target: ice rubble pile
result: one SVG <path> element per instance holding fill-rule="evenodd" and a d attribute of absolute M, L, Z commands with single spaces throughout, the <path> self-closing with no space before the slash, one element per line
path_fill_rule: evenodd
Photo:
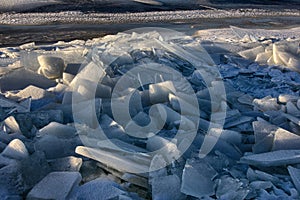
<path fill-rule="evenodd" d="M 239 53 L 241 56 L 247 59 L 251 59 L 261 64 L 274 65 L 282 65 L 294 70 L 295 71 L 299 72 L 300 70 L 300 63 L 299 58 L 300 54 L 299 49 L 299 44 L 295 43 L 285 42 L 278 42 L 280 43 L 275 43 L 263 46 L 259 46 L 251 49 L 240 52 Z"/>
<path fill-rule="evenodd" d="M 27 44 L 17 47 L 0 49 L 1 64 L 0 90 L 0 115 L 2 128 L 0 135 L 0 198 L 57 199 L 96 199 L 100 196 L 104 199 L 197 199 L 298 199 L 300 191 L 300 100 L 299 96 L 300 82 L 300 74 L 294 71 L 297 57 L 278 53 L 281 48 L 277 43 L 261 51 L 243 49 L 241 58 L 236 52 L 224 52 L 215 47 L 203 44 L 204 49 L 193 38 L 177 35 L 155 32 L 126 34 L 121 33 L 87 41 L 60 42 L 52 45 L 43 45 Z M 131 119 L 126 121 L 119 115 L 114 115 L 111 101 L 122 114 L 123 106 L 127 104 Z M 142 66 L 137 77 L 123 85 L 117 85 L 130 71 Z M 199 158 L 200 146 L 214 143 L 212 150 L 207 156 Z M 192 93 L 184 93 L 188 86 L 173 74 L 168 73 L 170 69 L 178 71 L 192 88 Z M 148 130 L 159 130 L 155 135 L 138 128 L 150 124 L 152 119 L 154 123 Z M 263 58 L 270 66 L 262 66 L 250 59 Z M 220 53 L 216 66 L 206 50 L 215 58 L 212 52 Z M 186 111 L 178 102 L 184 96 Z M 193 94 L 195 94 L 197 105 L 190 104 Z M 140 83 L 139 88 L 130 88 L 130 84 Z M 150 108 L 155 105 L 159 108 L 151 114 Z M 154 75 L 145 73 L 150 69 L 155 69 Z M 182 92 L 180 96 L 176 96 L 174 88 Z M 118 87 L 122 88 L 114 95 L 114 89 Z M 286 66 L 282 70 L 274 65 Z M 92 118 L 80 118 L 91 114 Z M 200 116 L 195 115 L 199 107 Z M 295 53 L 294 48 L 287 49 Z M 166 123 L 160 123 L 165 117 Z M 98 131 L 99 124 L 103 132 Z M 132 93 L 131 100 L 127 95 Z M 191 137 L 193 130 L 195 135 Z"/>

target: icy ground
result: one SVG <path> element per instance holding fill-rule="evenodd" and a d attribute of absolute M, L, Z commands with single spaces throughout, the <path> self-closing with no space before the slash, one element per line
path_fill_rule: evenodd
<path fill-rule="evenodd" d="M 300 189 L 300 69 L 299 28 L 284 30 L 252 30 L 232 27 L 228 29 L 202 30 L 191 36 L 168 29 L 148 28 L 87 40 L 79 40 L 43 45 L 29 43 L 18 46 L 0 48 L 0 118 L 1 122 L 0 141 L 0 198 L 57 199 L 141 199 L 299 199 Z"/>

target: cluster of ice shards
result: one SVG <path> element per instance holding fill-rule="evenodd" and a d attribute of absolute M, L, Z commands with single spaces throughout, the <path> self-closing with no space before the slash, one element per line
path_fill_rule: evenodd
<path fill-rule="evenodd" d="M 32 43 L 16 47 L 0 49 L 0 90 L 0 118 L 1 122 L 0 143 L 0 198 L 59 199 L 161 199 L 299 199 L 300 185 L 300 103 L 299 92 L 300 76 L 295 65 L 298 51 L 287 41 L 270 40 L 271 44 L 265 45 L 268 38 L 261 40 L 252 34 L 234 43 L 209 41 L 201 43 L 193 38 L 167 30 L 153 31 L 149 29 L 107 36 L 86 41 L 59 42 L 51 45 L 36 45 Z M 266 46 L 261 51 L 252 50 L 256 43 Z M 277 68 L 275 64 L 286 66 Z"/>

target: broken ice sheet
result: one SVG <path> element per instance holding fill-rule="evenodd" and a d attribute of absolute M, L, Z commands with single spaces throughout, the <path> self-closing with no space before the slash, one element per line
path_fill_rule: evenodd
<path fill-rule="evenodd" d="M 201 69 L 205 68 L 209 71 L 213 71 L 214 70 L 210 67 L 215 64 L 214 63 L 213 61 L 207 53 L 202 47 L 202 52 L 196 51 L 200 56 L 190 52 L 175 44 L 170 44 L 162 42 L 156 39 L 155 42 L 156 42 L 164 48 L 171 52 L 172 52 L 180 58 L 189 62 L 197 69 Z"/>
<path fill-rule="evenodd" d="M 80 182 L 82 178 L 79 172 L 52 172 L 45 177 L 36 185 L 33 188 L 27 195 L 27 199 L 40 199 L 44 198 L 49 199 L 65 199 L 69 198 L 73 188 L 77 186 Z M 59 188 L 59 190 L 56 189 Z"/>
<path fill-rule="evenodd" d="M 216 196 L 221 199 L 227 199 L 244 200 L 248 193 L 249 193 L 249 189 L 240 181 L 229 176 L 225 175 L 226 176 L 223 176 L 219 179 L 217 179 L 217 183 Z"/>
<path fill-rule="evenodd" d="M 284 86 L 279 90 L 281 83 L 295 84 L 294 91 L 298 88 L 296 84 L 297 76 L 269 68 L 262 69 L 256 64 L 237 58 L 227 58 L 228 64 L 219 68 L 225 71 L 224 76 L 235 84 L 234 79 L 242 79 L 241 84 L 236 84 L 243 92 L 237 92 L 235 88 L 226 85 L 227 97 L 219 95 L 223 91 L 215 85 L 223 84 L 220 76 L 217 82 L 210 72 L 214 72 L 214 67 L 205 51 L 190 39 L 178 37 L 171 39 L 154 32 L 146 34 L 120 34 L 92 40 L 85 43 L 81 41 L 70 44 L 61 42 L 53 46 L 33 47 L 43 51 L 47 49 L 58 51 L 48 56 L 57 56 L 61 53 L 63 59 L 69 67 L 62 83 L 47 91 L 64 97 L 63 104 L 57 103 L 43 107 L 44 115 L 32 114 L 32 118 L 45 138 L 44 142 L 38 141 L 49 158 L 49 150 L 62 150 L 59 154 L 63 154 L 63 147 L 68 145 L 66 138 L 72 138 L 76 134 L 71 126 L 64 124 L 68 122 L 73 123 L 71 108 L 72 89 L 77 89 L 80 95 L 93 99 L 92 87 L 96 88 L 97 98 L 95 108 L 84 98 L 79 99 L 76 114 L 84 116 L 94 112 L 105 134 L 99 134 L 93 125 L 97 123 L 88 119 L 75 124 L 81 140 L 86 147 L 79 146 L 76 152 L 85 157 L 83 163 L 90 179 L 106 174 L 117 183 L 122 181 L 128 190 L 132 186 L 137 190 L 150 194 L 148 183 L 152 185 L 153 198 L 177 199 L 181 192 L 179 186 L 191 198 L 202 198 L 210 199 L 218 197 L 225 199 L 243 199 L 248 191 L 238 187 L 242 184 L 248 184 L 248 180 L 255 180 L 250 183 L 253 188 L 266 189 L 267 196 L 278 197 L 289 190 L 270 188 L 270 182 L 276 182 L 276 176 L 268 175 L 256 171 L 251 175 L 250 169 L 246 177 L 247 164 L 236 164 L 242 154 L 237 147 L 244 151 L 250 151 L 254 141 L 253 131 L 250 125 L 254 118 L 261 117 L 270 121 L 263 124 L 260 118 L 254 127 L 255 143 L 254 154 L 289 148 L 297 148 L 298 140 L 295 136 L 298 119 L 297 112 L 300 106 L 297 96 Z M 183 95 L 175 94 L 173 87 L 185 91 L 187 87 L 167 70 L 156 70 L 154 76 L 142 71 L 137 79 L 128 80 L 128 84 L 122 85 L 114 98 L 119 102 L 134 89 L 130 84 L 137 82 L 140 90 L 135 95 L 129 109 L 132 121 L 120 122 L 112 115 L 110 103 L 112 90 L 120 79 L 122 73 L 135 68 L 141 63 L 151 68 L 161 68 L 166 65 L 181 72 L 191 83 L 194 90 Z M 148 111 L 151 104 L 160 103 L 161 115 L 165 115 L 167 119 L 166 130 L 149 140 L 133 138 L 128 132 L 139 132 L 143 133 L 143 129 L 137 129 L 132 125 L 135 121 L 140 127 L 151 123 Z M 201 132 L 196 136 L 195 143 L 184 158 L 175 161 L 174 157 L 180 155 L 182 147 L 189 147 L 192 140 L 186 133 L 194 127 L 189 121 L 195 122 L 193 117 L 197 116 L 193 111 L 198 109 L 190 98 L 195 89 L 202 112 L 200 123 Z M 87 68 L 76 77 L 82 58 L 71 59 L 71 52 L 78 47 L 80 52 L 85 44 L 96 47 L 93 53 L 87 56 Z M 211 124 L 212 130 L 206 141 L 210 144 L 217 141 L 211 154 L 198 162 L 191 161 L 190 157 L 196 155 L 205 138 L 202 132 L 208 131 Z M 252 51 L 249 55 L 258 62 L 264 62 L 265 57 L 270 56 L 272 48 L 263 46 L 263 52 L 257 54 Z M 262 167 L 254 163 L 265 164 L 269 158 L 269 154 L 258 161 L 252 162 L 254 155 L 246 154 L 242 159 L 246 158 L 248 164 Z M 171 138 L 178 127 L 182 115 L 187 118 L 185 128 L 175 139 Z M 63 118 L 60 110 L 56 113 L 60 123 L 53 123 L 46 114 L 52 112 L 48 109 L 58 109 L 63 111 Z M 73 170 L 78 171 L 82 161 L 75 158 L 74 166 L 63 166 L 55 169 Z M 95 191 L 96 195 L 106 194 L 107 188 L 98 192 L 92 189 L 99 184 L 91 184 L 82 195 Z M 238 48 L 232 44 L 224 45 L 223 53 L 234 48 L 235 52 L 245 49 L 242 44 Z M 54 163 L 70 163 L 72 157 L 57 158 Z M 147 155 L 148 151 L 156 151 L 164 146 L 168 147 L 153 157 Z M 284 90 L 297 98 L 286 97 L 274 98 Z M 259 99 L 254 101 L 257 111 L 253 111 L 253 98 L 263 98 L 265 94 L 270 94 L 272 99 Z M 264 77 L 265 84 L 257 89 L 251 82 L 261 83 L 258 77 Z M 148 170 L 150 166 L 150 176 L 136 174 L 136 170 Z M 247 42 L 260 41 L 247 32 Z M 277 156 L 276 162 L 283 162 L 287 154 Z M 98 78 L 104 74 L 106 79 L 99 84 Z M 226 116 L 226 126 L 222 128 L 217 125 L 222 123 Z M 182 99 L 187 110 L 183 112 L 180 103 Z M 277 111 L 280 109 L 290 115 L 285 116 Z M 67 64 L 71 61 L 78 63 L 75 67 Z M 27 65 L 38 65 L 32 59 Z M 118 103 L 118 109 L 124 108 L 124 104 Z M 287 60 L 288 54 L 281 54 L 285 57 L 279 59 Z M 188 159 L 183 173 L 184 159 Z M 73 87 L 75 83 L 81 84 L 82 87 Z M 237 170 L 231 170 L 238 165 L 242 166 Z M 135 174 L 127 173 L 126 170 L 133 170 Z M 206 84 L 203 82 L 206 74 L 208 80 Z M 66 51 L 70 52 L 70 57 L 66 58 Z M 61 71 L 53 75 L 61 77 Z M 97 160 L 99 162 L 91 162 L 88 158 Z M 10 139 L 17 136 L 7 134 Z M 96 166 L 101 166 L 101 170 L 95 170 Z M 228 172 L 237 179 L 227 176 Z M 106 142 L 106 136 L 113 144 Z M 276 124 L 273 128 L 268 123 Z M 220 174 L 215 178 L 216 173 L 214 169 Z M 259 193 L 252 197 L 259 198 Z M 120 198 L 127 199 L 125 194 Z M 147 80 L 151 83 L 143 85 Z M 159 116 L 158 122 L 164 117 Z M 248 77 L 250 82 L 244 82 Z M 118 196 L 111 193 L 114 198 Z M 106 100 L 100 99 L 106 96 Z M 87 163 L 93 163 L 87 167 Z M 278 88 L 274 88 L 277 83 Z"/>
<path fill-rule="evenodd" d="M 20 98 L 27 98 L 31 97 L 34 100 L 36 100 L 44 98 L 54 98 L 54 95 L 44 89 L 31 85 L 21 90 L 17 93 L 14 95 Z"/>
<path fill-rule="evenodd" d="M 198 103 L 196 99 L 196 96 L 191 95 L 182 93 L 176 93 L 176 95 L 172 94 L 169 94 L 168 97 L 171 106 L 174 110 L 182 115 L 196 116 L 200 114 L 197 112 L 195 112 L 195 110 L 199 110 L 198 105 Z"/>
<path fill-rule="evenodd" d="M 45 77 L 29 70 L 22 68 L 21 69 L 15 70 L 5 75 L 0 78 L 0 86 L 1 92 L 4 92 L 12 90 L 18 90 L 23 89 L 28 86 L 32 85 L 45 89 L 56 86 L 56 82 L 48 79 Z"/>
<path fill-rule="evenodd" d="M 152 113 L 155 113 L 154 118 L 153 118 L 156 124 L 157 128 L 159 128 L 163 127 L 164 123 L 168 124 L 169 125 L 176 125 L 176 123 L 179 123 L 179 129 L 188 131 L 197 129 L 196 128 L 196 122 L 193 121 L 184 116 L 165 105 L 163 104 L 156 104 L 154 108 Z"/>
<path fill-rule="evenodd" d="M 201 146 L 201 148 L 199 152 L 199 156 L 204 157 L 209 153 L 212 151 L 217 150 L 221 152 L 230 158 L 235 160 L 239 160 L 241 158 L 242 154 L 240 150 L 235 146 L 227 142 L 222 139 L 216 137 L 212 135 L 205 135 L 205 138 L 203 135 L 199 134 L 198 134 L 195 139 L 195 141 L 197 145 Z"/>
<path fill-rule="evenodd" d="M 44 152 L 47 159 L 53 159 L 60 158 L 68 156 L 72 156 L 75 155 L 74 151 L 76 147 L 76 146 L 80 144 L 80 142 L 75 139 L 62 139 L 55 136 L 49 135 L 44 135 L 44 136 L 38 139 L 34 144 L 34 150 L 37 151 L 42 151 Z"/>
<path fill-rule="evenodd" d="M 300 126 L 300 118 L 295 117 L 289 114 L 283 114 L 283 116 L 284 116 L 291 121 L 299 126 Z"/>
<path fill-rule="evenodd" d="M 168 175 L 170 176 L 165 176 L 154 178 L 152 182 L 151 181 L 152 187 L 152 198 L 155 199 L 168 199 L 177 200 L 184 199 L 184 195 L 180 192 L 180 180 L 178 176 L 176 175 Z"/>
<path fill-rule="evenodd" d="M 300 194 L 300 169 L 292 167 L 293 166 L 288 166 L 288 171 L 296 188 L 297 189 L 299 194 Z"/>
<path fill-rule="evenodd" d="M 256 154 L 247 155 L 243 156 L 240 160 L 242 163 L 246 163 L 250 165 L 257 166 L 269 167 L 274 166 L 281 166 L 291 164 L 295 164 L 300 163 L 300 150 L 278 150 L 280 151 L 275 151 L 271 152 Z"/>
<path fill-rule="evenodd" d="M 82 84 L 84 84 L 84 80 L 90 81 L 90 82 L 94 83 L 98 83 L 105 75 L 104 67 L 102 62 L 98 62 L 96 63 L 92 61 L 93 62 L 89 62 L 77 75 L 73 80 L 70 85 L 72 87 L 73 91 L 77 91 L 79 86 Z"/>
<path fill-rule="evenodd" d="M 61 58 L 53 56 L 41 55 L 37 58 L 40 65 L 40 68 L 38 69 L 38 73 L 43 75 L 49 79 L 52 79 L 61 78 L 62 76 L 63 71 L 65 67 L 64 60 Z"/>
<path fill-rule="evenodd" d="M 167 167 L 166 169 L 167 163 L 165 159 L 164 159 L 162 155 L 158 154 L 157 154 L 153 156 L 150 166 L 149 181 L 151 184 L 152 179 L 156 177 L 167 176 Z"/>
<path fill-rule="evenodd" d="M 220 138 L 227 142 L 237 146 L 241 145 L 242 141 L 242 134 L 241 134 L 238 132 L 229 130 L 225 130 L 216 128 L 213 128 L 210 130 L 212 135 Z"/>
<path fill-rule="evenodd" d="M 110 142 L 112 143 L 107 142 L 106 140 L 98 141 L 97 146 L 98 144 L 98 148 L 105 149 L 109 151 L 118 151 L 123 150 L 127 152 L 131 152 L 133 153 L 138 152 L 145 153 L 149 152 L 147 150 L 134 145 L 130 144 L 118 139 L 110 139 Z"/>
<path fill-rule="evenodd" d="M 98 118 L 100 115 L 102 100 L 98 98 L 93 98 L 93 99 L 85 101 L 81 101 L 76 103 L 74 102 L 72 105 L 72 113 L 74 120 L 74 122 L 87 125 L 92 128 L 97 128 L 99 125 Z"/>
<path fill-rule="evenodd" d="M 236 119 L 232 120 L 228 120 L 228 122 L 226 122 L 225 121 L 224 128 L 227 129 L 240 125 L 247 123 L 249 123 L 254 120 L 252 117 L 245 116 L 241 116 Z"/>
<path fill-rule="evenodd" d="M 111 99 L 111 102 L 106 102 L 106 105 L 103 105 L 109 110 L 105 111 L 110 113 L 110 105 L 112 114 L 117 122 L 125 127 L 127 123 L 129 123 L 131 119 L 131 116 L 136 116 L 138 113 L 143 111 L 143 106 L 142 106 L 140 93 L 136 91 L 135 91 L 130 94 L 122 97 L 114 98 Z"/>
<path fill-rule="evenodd" d="M 175 141 L 170 141 L 162 137 L 158 136 L 154 136 L 150 138 L 148 138 L 147 143 L 147 149 L 151 152 L 155 152 L 162 155 L 167 162 L 169 163 L 179 158 L 181 154 L 180 150 L 177 147 L 176 143 L 173 142 Z"/>
<path fill-rule="evenodd" d="M 78 158 L 73 156 L 69 156 L 67 157 L 54 159 L 52 160 L 48 160 L 48 162 L 53 172 L 54 171 L 79 171 L 82 165 L 82 158 Z"/>
<path fill-rule="evenodd" d="M 272 150 L 274 151 L 279 150 L 296 149 L 300 149 L 300 136 L 299 136 L 281 128 L 278 128 L 274 134 L 275 136 L 274 138 Z"/>
<path fill-rule="evenodd" d="M 171 93 L 175 93 L 176 91 L 175 86 L 174 88 L 173 82 L 169 81 L 164 81 L 166 82 L 162 82 L 154 84 L 150 84 L 149 86 L 149 90 L 150 102 L 153 104 L 160 103 L 164 103 L 168 101 L 168 95 Z"/>
<path fill-rule="evenodd" d="M 33 126 L 32 119 L 27 115 L 18 115 L 16 116 L 11 116 L 5 119 L 3 129 L 4 127 L 5 132 L 10 133 L 17 133 L 22 134 L 26 137 L 29 138 L 33 138 L 36 134 L 37 129 Z"/>
<path fill-rule="evenodd" d="M 112 181 L 101 177 L 86 183 L 80 186 L 72 199 L 101 199 L 105 200 L 112 199 L 119 199 L 120 195 L 122 195 L 122 194 L 127 196 L 127 192 L 122 189 L 118 184 Z"/>
<path fill-rule="evenodd" d="M 213 180 L 217 173 L 209 164 L 200 160 L 188 159 L 186 162 L 182 177 L 182 179 L 181 192 L 185 194 L 199 198 L 202 198 L 206 196 L 210 196 L 215 194 L 214 188 L 214 184 Z"/>
<path fill-rule="evenodd" d="M 124 173 L 120 178 L 123 180 L 133 184 L 141 187 L 147 189 L 149 189 L 148 180 L 144 177 L 137 175 L 129 173 Z"/>
<path fill-rule="evenodd" d="M 3 62 L 1 58 L 0 60 L 0 76 L 2 76 L 14 70 L 18 69 L 22 67 L 22 65 L 21 65 L 19 60 L 15 60 L 13 59 L 11 64 L 5 64 L 1 62 Z M 1 57 L 1 53 L 0 55 Z M 16 62 L 13 62 L 14 61 Z"/>
<path fill-rule="evenodd" d="M 260 181 L 266 181 L 270 182 L 275 185 L 278 185 L 280 183 L 280 179 L 277 177 L 265 172 L 257 170 L 254 170 L 250 167 L 249 167 L 246 174 L 247 175 L 247 179 L 251 182 Z"/>
<path fill-rule="evenodd" d="M 149 167 L 151 162 L 151 158 L 149 155 L 141 153 L 132 153 L 124 151 L 120 149 L 119 151 L 108 151 L 97 148 L 91 148 L 82 146 L 78 146 L 75 151 L 77 154 L 96 160 L 117 170 L 122 172 L 139 173 L 144 173 L 149 171 Z"/>
<path fill-rule="evenodd" d="M 105 134 L 105 137 L 111 139 L 113 138 L 122 140 L 126 142 L 127 140 L 128 142 L 128 137 L 129 137 L 124 130 L 124 128 L 119 124 L 107 115 L 106 114 L 102 114 L 99 118 L 99 123 L 102 130 Z M 87 130 L 83 131 L 86 132 L 89 137 L 95 137 L 93 138 L 103 138 L 102 135 L 103 135 L 102 132 L 95 129 L 95 131 Z"/>
<path fill-rule="evenodd" d="M 256 109 L 264 112 L 267 111 L 273 110 L 276 111 L 280 110 L 281 107 L 280 106 L 277 102 L 277 98 L 272 98 L 271 96 L 267 96 L 261 99 L 255 99 L 253 100 L 253 104 L 255 108 Z"/>
<path fill-rule="evenodd" d="M 16 94 L 8 92 L 5 96 L 11 99 L 23 99 L 30 98 L 31 100 L 31 110 L 36 110 L 41 107 L 52 102 L 56 102 L 57 101 L 57 97 L 52 93 L 47 91 L 44 89 L 31 85 L 16 93 Z"/>
<path fill-rule="evenodd" d="M 73 99 L 77 102 L 84 100 L 87 100 L 95 98 L 110 98 L 111 96 L 111 88 L 108 86 L 82 78 L 83 79 L 80 79 L 79 83 L 75 83 L 77 84 L 73 90 L 74 90 Z M 73 81 L 78 78 L 75 77 L 71 83 L 71 87 L 74 87 Z M 75 93 L 76 95 L 76 96 L 74 95 Z M 75 100 L 74 98 L 75 96 Z"/>
<path fill-rule="evenodd" d="M 258 121 L 253 122 L 254 133 L 255 137 L 255 143 L 253 147 L 253 152 L 256 153 L 261 153 L 271 151 L 282 150 L 295 149 L 299 149 L 300 147 L 300 137 L 297 135 L 286 130 L 271 124 L 261 119 Z"/>
<path fill-rule="evenodd" d="M 286 110 L 288 111 L 285 111 L 289 114 L 293 115 L 294 116 L 298 116 L 298 117 L 300 116 L 300 112 L 298 108 L 297 108 L 295 104 L 289 101 L 290 102 L 287 102 L 286 106 Z"/>
<path fill-rule="evenodd" d="M 148 114 L 147 114 L 144 112 L 139 112 L 138 114 L 133 117 L 131 121 L 129 121 L 127 125 L 125 127 L 126 132 L 133 136 L 135 135 L 141 137 L 147 137 L 151 131 L 154 132 L 156 132 L 153 130 L 157 130 L 158 131 L 155 124 L 153 123 L 151 123 L 151 119 Z"/>
<path fill-rule="evenodd" d="M 38 136 L 41 137 L 45 135 L 50 135 L 55 136 L 59 138 L 65 139 L 67 138 L 71 138 L 75 136 L 76 130 L 74 127 L 67 125 L 61 124 L 56 122 L 52 122 L 38 131 Z"/>
<path fill-rule="evenodd" d="M 8 112 L 15 112 L 13 111 L 22 112 L 29 112 L 31 107 L 31 98 L 25 99 L 19 102 L 15 101 L 12 100 L 5 97 L 1 95 L 0 96 L 0 103 L 1 107 L 5 110 L 8 109 Z"/>
<path fill-rule="evenodd" d="M 28 151 L 26 147 L 22 141 L 18 139 L 14 139 L 9 143 L 1 154 L 3 156 L 14 159 L 19 160 L 21 160 L 27 158 L 29 155 Z"/>

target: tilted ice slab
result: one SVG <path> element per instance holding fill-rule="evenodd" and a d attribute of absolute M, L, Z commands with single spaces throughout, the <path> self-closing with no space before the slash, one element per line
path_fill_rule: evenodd
<path fill-rule="evenodd" d="M 1 92 L 4 92 L 12 90 L 18 90 L 23 89 L 30 85 L 32 85 L 45 89 L 52 87 L 53 87 L 57 84 L 53 81 L 48 79 L 43 76 L 26 69 L 22 68 L 22 69 L 15 70 L 11 72 L 6 74 L 0 78 L 0 88 Z"/>
<path fill-rule="evenodd" d="M 92 159 L 96 160 L 117 170 L 123 172 L 129 172 L 134 173 L 145 172 L 149 171 L 149 169 L 151 161 L 151 157 L 146 154 L 139 153 L 132 153 L 121 151 L 109 151 L 98 148 L 91 148 L 82 146 L 78 146 L 76 149 L 76 153 Z"/>
<path fill-rule="evenodd" d="M 27 196 L 27 199 L 66 199 L 70 197 L 70 194 L 75 187 L 79 184 L 82 178 L 79 172 L 53 172 L 49 174 L 44 178 L 36 185 L 32 189 Z"/>
<path fill-rule="evenodd" d="M 200 198 L 207 196 L 210 196 L 214 194 L 214 184 L 213 179 L 217 174 L 217 172 L 208 164 L 203 161 L 189 159 L 186 163 L 183 172 L 182 179 L 181 192 L 188 195 Z"/>
<path fill-rule="evenodd" d="M 276 151 L 258 154 L 247 155 L 243 156 L 240 160 L 242 163 L 246 163 L 250 165 L 267 167 L 276 166 L 281 166 L 291 164 L 295 164 L 300 163 L 300 150 L 278 150 L 280 151 Z"/>
<path fill-rule="evenodd" d="M 254 131 L 255 139 L 255 143 L 253 146 L 253 152 L 256 153 L 261 153 L 269 151 L 288 150 L 299 150 L 300 148 L 300 136 L 293 133 L 270 123 L 260 119 L 260 121 L 256 121 L 252 123 Z"/>
<path fill-rule="evenodd" d="M 292 167 L 293 166 L 288 166 L 288 171 L 296 188 L 300 194 L 300 169 Z"/>

